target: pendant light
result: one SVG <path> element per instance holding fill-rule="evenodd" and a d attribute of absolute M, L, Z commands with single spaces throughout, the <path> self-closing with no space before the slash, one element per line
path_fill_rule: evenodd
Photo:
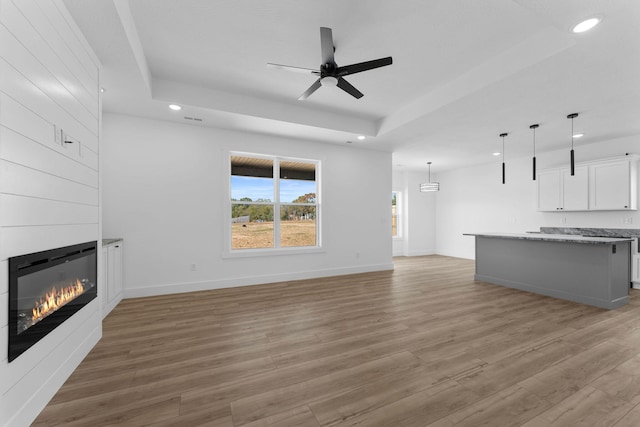
<path fill-rule="evenodd" d="M 539 124 L 531 124 L 529 128 L 533 130 L 533 154 L 532 163 L 533 179 L 535 182 L 536 178 L 536 154 L 535 147 L 536 149 L 535 142 L 535 131 L 539 126 Z"/>
<path fill-rule="evenodd" d="M 575 176 L 575 169 L 574 148 L 574 130 L 573 123 L 574 125 L 573 119 L 577 117 L 578 117 L 578 113 L 572 113 L 567 116 L 567 119 L 571 119 L 571 141 L 570 162 L 570 170 L 571 176 Z"/>
<path fill-rule="evenodd" d="M 439 191 L 439 183 L 437 182 L 431 182 L 430 175 L 430 167 L 432 163 L 433 162 L 427 162 L 428 166 L 428 177 L 429 179 L 427 183 L 424 183 L 420 184 L 420 191 L 423 192 L 430 192 Z"/>
<path fill-rule="evenodd" d="M 504 138 L 509 134 L 507 133 L 502 133 L 499 135 L 502 139 L 502 154 L 503 158 L 502 165 L 502 184 L 506 184 L 505 171 L 505 140 Z"/>

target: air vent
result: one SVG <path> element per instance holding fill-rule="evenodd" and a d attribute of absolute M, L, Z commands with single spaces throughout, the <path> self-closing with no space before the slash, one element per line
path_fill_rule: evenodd
<path fill-rule="evenodd" d="M 185 116 L 184 119 L 186 120 L 190 120 L 199 122 L 203 122 L 203 119 L 199 118 L 189 117 Z"/>

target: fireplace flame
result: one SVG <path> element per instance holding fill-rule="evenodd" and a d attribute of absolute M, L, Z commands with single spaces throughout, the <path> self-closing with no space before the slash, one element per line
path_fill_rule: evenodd
<path fill-rule="evenodd" d="M 85 288 L 82 282 L 78 278 L 75 282 L 59 290 L 54 286 L 51 291 L 46 293 L 44 298 L 41 297 L 35 304 L 35 306 L 32 310 L 32 324 L 35 324 L 50 314 L 54 312 L 69 302 L 85 292 Z"/>

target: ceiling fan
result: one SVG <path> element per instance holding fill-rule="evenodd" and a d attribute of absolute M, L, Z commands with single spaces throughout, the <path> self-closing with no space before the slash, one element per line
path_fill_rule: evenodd
<path fill-rule="evenodd" d="M 307 98 L 321 86 L 336 86 L 358 99 L 364 95 L 344 79 L 345 76 L 381 67 L 392 64 L 392 57 L 388 57 L 359 63 L 340 67 L 336 63 L 334 59 L 335 46 L 334 46 L 331 28 L 324 27 L 320 27 L 320 37 L 321 45 L 322 63 L 319 70 L 270 63 L 266 64 L 269 68 L 280 69 L 319 76 L 318 79 L 297 99 L 302 100 Z"/>

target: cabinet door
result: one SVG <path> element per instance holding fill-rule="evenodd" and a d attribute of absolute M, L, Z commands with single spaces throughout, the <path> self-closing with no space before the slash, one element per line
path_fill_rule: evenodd
<path fill-rule="evenodd" d="M 561 209 L 561 179 L 560 170 L 550 170 L 538 173 L 537 179 L 538 187 L 538 211 L 556 211 Z"/>
<path fill-rule="evenodd" d="M 109 275 L 108 248 L 103 246 L 102 251 L 102 265 L 99 285 L 98 286 L 98 290 L 102 302 L 103 312 L 104 312 L 107 306 L 109 301 L 108 292 L 108 284 L 107 286 Z"/>
<path fill-rule="evenodd" d="M 584 211 L 589 209 L 588 166 L 579 166 L 575 168 L 575 175 L 571 176 L 570 169 L 564 169 L 561 171 L 562 179 L 562 197 L 563 201 L 562 208 L 566 211 Z"/>
<path fill-rule="evenodd" d="M 636 255 L 632 255 L 632 281 L 637 283 L 640 284 L 640 254 Z"/>
<path fill-rule="evenodd" d="M 591 192 L 590 209 L 595 210 L 623 210 L 631 208 L 630 203 L 630 163 L 627 159 L 622 161 L 591 165 Z"/>
<path fill-rule="evenodd" d="M 113 289 L 114 292 L 113 297 L 120 297 L 123 292 L 123 252 L 122 243 L 120 243 L 113 246 L 113 274 L 114 278 Z"/>
<path fill-rule="evenodd" d="M 117 255 L 115 245 L 108 246 L 108 267 L 107 288 L 107 292 L 109 303 L 113 300 L 116 295 L 116 267 L 117 261 L 116 257 Z"/>

